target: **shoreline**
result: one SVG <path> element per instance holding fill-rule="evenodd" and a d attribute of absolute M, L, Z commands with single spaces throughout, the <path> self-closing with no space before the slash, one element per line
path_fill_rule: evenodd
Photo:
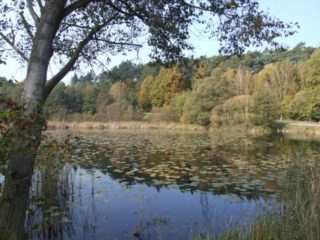
<path fill-rule="evenodd" d="M 275 129 L 278 133 L 289 134 L 303 134 L 309 136 L 320 136 L 320 123 L 316 122 L 308 122 L 288 121 L 276 121 L 275 124 Z"/>
<path fill-rule="evenodd" d="M 47 121 L 47 130 L 118 130 L 122 129 L 133 130 L 177 130 L 198 131 L 202 132 L 206 131 L 211 132 L 222 134 L 229 131 L 242 132 L 243 134 L 243 129 L 236 126 L 226 129 L 216 129 L 212 128 L 208 129 L 202 126 L 198 125 L 186 124 L 170 122 L 157 122 L 153 123 L 140 121 L 129 121 L 109 122 L 87 121 Z M 320 123 L 306 122 L 284 121 L 276 121 L 275 125 L 272 129 L 274 133 L 279 133 L 291 135 L 292 134 L 302 134 L 308 136 L 320 136 Z M 254 135 L 261 135 L 270 133 L 270 129 L 268 132 L 265 128 L 254 127 L 246 130 L 247 133 Z"/>
<path fill-rule="evenodd" d="M 47 130 L 79 130 L 83 129 L 102 130 L 114 130 L 118 129 L 139 130 L 178 130 L 201 131 L 206 131 L 205 127 L 197 125 L 185 124 L 177 123 L 169 122 L 171 123 L 165 122 L 153 123 L 138 121 L 129 121 L 109 122 L 105 122 L 85 121 L 81 122 L 71 121 L 47 121 Z"/>

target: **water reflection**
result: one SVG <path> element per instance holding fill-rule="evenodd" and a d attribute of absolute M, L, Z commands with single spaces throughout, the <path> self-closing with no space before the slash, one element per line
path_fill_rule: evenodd
<path fill-rule="evenodd" d="M 76 149 L 76 153 L 73 157 L 73 161 L 85 168 L 97 168 L 120 182 L 129 185 L 141 183 L 160 189 L 164 187 L 177 187 L 182 191 L 192 192 L 197 191 L 211 192 L 215 194 L 224 194 L 231 193 L 248 198 L 255 198 L 262 194 L 278 191 L 288 164 L 292 164 L 295 158 L 300 157 L 289 153 L 285 153 L 286 149 L 280 142 L 268 142 L 261 140 L 244 140 L 221 145 L 211 140 L 205 135 L 160 135 L 155 134 L 143 135 L 128 133 L 110 133 L 106 136 L 100 134 L 94 135 L 90 134 L 90 138 L 94 139 L 90 144 L 87 138 L 78 138 L 77 143 L 81 148 Z M 281 156 L 287 154 L 285 158 Z"/>
<path fill-rule="evenodd" d="M 283 182 L 289 169 L 295 169 L 297 177 L 302 174 L 299 167 L 302 161 L 312 165 L 319 164 L 319 141 L 302 141 L 278 136 L 268 139 L 252 139 L 248 138 L 226 139 L 200 134 L 161 132 L 104 131 L 100 132 L 49 132 L 48 136 L 57 139 L 69 138 L 74 153 L 66 159 L 43 165 L 39 164 L 35 174 L 29 196 L 28 213 L 26 220 L 26 229 L 34 239 L 133 239 L 137 237 L 141 239 L 189 239 L 193 232 L 205 234 L 209 232 L 214 235 L 222 233 L 230 226 L 248 225 L 256 214 L 267 214 L 278 201 Z"/>

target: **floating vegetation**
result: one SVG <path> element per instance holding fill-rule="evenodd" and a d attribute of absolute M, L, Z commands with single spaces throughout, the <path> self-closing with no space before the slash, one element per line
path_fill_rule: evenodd
<path fill-rule="evenodd" d="M 30 231 L 35 235 L 35 239 L 42 234 L 43 229 L 52 229 L 54 234 L 62 234 L 66 238 L 95 239 L 99 236 L 106 236 L 112 239 L 129 239 L 135 231 L 138 218 L 142 225 L 138 232 L 140 237 L 145 234 L 151 234 L 149 240 L 158 232 L 163 239 L 187 239 L 190 222 L 197 222 L 193 227 L 202 232 L 213 227 L 217 236 L 230 225 L 250 221 L 259 209 L 270 201 L 278 204 L 289 168 L 294 170 L 294 176 L 298 178 L 304 175 L 300 168 L 302 159 L 311 166 L 319 166 L 319 143 L 315 142 L 301 146 L 297 141 L 282 139 L 252 139 L 219 143 L 214 138 L 202 133 L 165 133 L 157 131 L 146 132 L 124 131 L 106 131 L 100 132 L 80 132 L 64 131 L 47 132 L 47 139 L 58 139 L 63 142 L 67 139 L 69 153 L 57 155 L 53 158 L 41 161 L 47 165 L 37 164 L 37 172 L 34 177 L 35 181 L 31 191 L 32 206 L 29 210 L 27 226 L 32 226 Z M 172 234 L 183 231 L 187 234 L 183 237 Z M 39 239 L 49 239 L 49 235 L 44 237 Z"/>

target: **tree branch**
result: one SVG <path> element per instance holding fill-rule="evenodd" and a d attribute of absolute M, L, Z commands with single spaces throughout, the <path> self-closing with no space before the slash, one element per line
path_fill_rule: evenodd
<path fill-rule="evenodd" d="M 80 8 L 84 8 L 89 4 L 95 0 L 79 0 L 75 2 L 66 7 L 64 11 L 64 17 L 68 16 L 70 14 L 74 11 Z"/>
<path fill-rule="evenodd" d="M 32 33 L 30 28 L 22 12 L 19 13 L 20 16 L 25 29 L 26 29 L 27 32 L 29 36 L 32 40 L 33 41 L 34 41 L 34 37 L 33 33 Z"/>
<path fill-rule="evenodd" d="M 103 39 L 95 38 L 96 41 L 103 42 L 114 45 L 120 45 L 125 46 L 123 45 L 135 47 L 139 48 L 143 46 L 144 45 L 139 44 L 124 42 L 120 42 L 110 41 Z"/>
<path fill-rule="evenodd" d="M 44 7 L 41 1 L 42 0 L 36 0 L 40 9 L 40 11 L 42 11 Z"/>
<path fill-rule="evenodd" d="M 81 25 L 75 24 L 65 23 L 65 28 L 62 30 L 69 29 L 67 28 L 72 27 L 81 29 L 85 29 L 89 30 L 93 28 L 92 27 L 85 25 Z M 118 21 L 115 23 L 110 23 L 110 25 L 116 25 L 127 24 L 130 22 L 128 21 L 123 20 L 122 22 Z"/>
<path fill-rule="evenodd" d="M 44 92 L 44 100 L 46 100 L 50 93 L 53 89 L 67 74 L 72 68 L 78 59 L 81 53 L 84 48 L 92 39 L 92 37 L 104 27 L 109 23 L 104 23 L 106 24 L 100 25 L 92 29 L 86 37 L 81 41 L 71 57 L 66 65 L 54 76 L 48 81 L 45 87 Z"/>
<path fill-rule="evenodd" d="M 142 16 L 138 16 L 137 13 L 133 14 L 125 11 L 116 6 L 113 2 L 112 4 L 112 1 L 108 1 L 106 4 L 110 6 L 117 11 L 121 13 L 130 17 L 135 17 L 136 15 L 140 18 L 143 19 Z"/>
<path fill-rule="evenodd" d="M 0 35 L 15 51 L 22 57 L 23 61 L 24 59 L 27 63 L 29 60 L 24 54 L 14 43 L 10 41 L 10 39 L 6 37 L 3 33 L 0 33 Z"/>
<path fill-rule="evenodd" d="M 26 0 L 28 9 L 35 23 L 35 25 L 38 25 L 39 21 L 39 17 L 35 11 L 32 5 L 32 4 L 31 0 Z"/>

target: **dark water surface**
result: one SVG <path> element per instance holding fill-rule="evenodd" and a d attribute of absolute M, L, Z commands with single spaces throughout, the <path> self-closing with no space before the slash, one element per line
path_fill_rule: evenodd
<path fill-rule="evenodd" d="M 128 131 L 120 131 L 60 132 L 47 132 L 49 138 L 68 139 L 72 147 L 72 155 L 64 163 L 53 163 L 55 169 L 53 173 L 38 167 L 34 177 L 26 223 L 26 228 L 34 239 L 189 239 L 193 236 L 219 235 L 226 232 L 229 227 L 246 226 L 257 216 L 264 215 L 280 207 L 282 188 L 288 172 L 295 172 L 297 177 L 302 174 L 300 167 L 305 163 L 313 165 L 320 163 L 320 141 L 308 139 L 290 139 L 279 135 L 262 139 L 216 137 L 201 133 L 150 131 Z M 51 177 L 50 183 L 44 183 L 43 176 Z M 0 183 L 4 179 L 0 174 Z M 53 199 L 48 201 L 48 196 Z"/>

